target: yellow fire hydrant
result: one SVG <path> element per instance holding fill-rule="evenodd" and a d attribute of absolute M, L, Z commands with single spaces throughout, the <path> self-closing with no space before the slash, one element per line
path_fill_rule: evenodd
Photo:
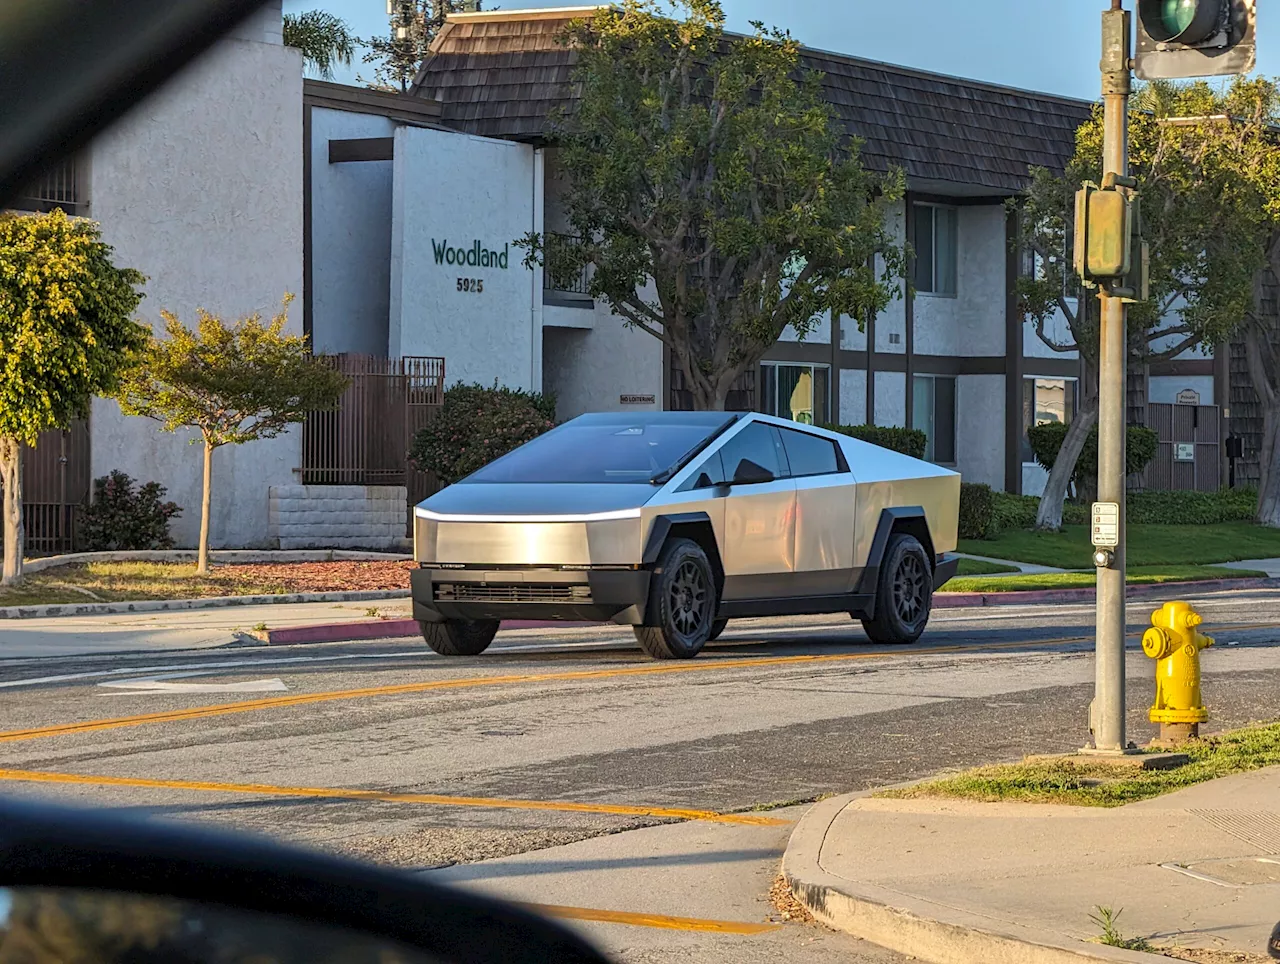
<path fill-rule="evenodd" d="M 1208 709 L 1203 706 L 1201 688 L 1200 651 L 1214 644 L 1213 638 L 1201 634 L 1196 629 L 1203 621 L 1187 602 L 1177 601 L 1166 604 L 1151 615 L 1152 627 L 1145 632 L 1141 642 L 1146 656 L 1156 659 L 1156 698 L 1149 714 L 1150 721 L 1161 724 L 1160 740 L 1177 743 L 1199 736 L 1199 724 L 1209 719 Z"/>

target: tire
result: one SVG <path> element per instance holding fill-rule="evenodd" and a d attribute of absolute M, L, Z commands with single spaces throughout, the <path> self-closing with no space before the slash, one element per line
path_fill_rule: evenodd
<path fill-rule="evenodd" d="M 499 627 L 499 622 L 495 620 L 487 620 L 471 622 L 458 620 L 453 620 L 437 623 L 419 620 L 419 625 L 427 645 L 438 654 L 445 656 L 474 656 L 483 652 L 493 640 Z"/>
<path fill-rule="evenodd" d="M 698 544 L 689 539 L 677 538 L 669 541 L 663 549 L 652 577 L 645 625 L 633 627 L 637 640 L 646 654 L 656 659 L 688 659 L 697 655 L 711 636 L 716 623 L 715 614 L 718 608 L 714 575 L 706 554 Z"/>
<path fill-rule="evenodd" d="M 725 619 L 718 619 L 713 623 L 712 628 L 707 640 L 709 642 L 713 641 L 719 638 L 727 626 L 729 620 Z"/>
<path fill-rule="evenodd" d="M 875 618 L 862 620 L 863 628 L 872 641 L 879 644 L 909 644 L 917 641 L 927 625 L 931 611 L 933 588 L 933 574 L 929 559 L 919 541 L 912 536 L 900 533 L 891 536 L 881 563 L 878 583 L 875 594 Z"/>

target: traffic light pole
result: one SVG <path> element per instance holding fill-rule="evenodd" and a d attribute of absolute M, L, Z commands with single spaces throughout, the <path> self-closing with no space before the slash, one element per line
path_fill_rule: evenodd
<path fill-rule="evenodd" d="M 1097 567 L 1095 678 L 1095 696 L 1090 719 L 1095 751 L 1120 754 L 1128 747 L 1125 723 L 1125 547 L 1127 303 L 1100 284 L 1101 318 L 1099 375 L 1098 502 L 1118 505 L 1119 536 L 1110 565 Z M 1129 14 L 1121 8 L 1121 0 L 1111 0 L 1111 10 L 1103 12 L 1102 92 L 1104 100 L 1104 175 L 1128 177 L 1128 100 L 1131 92 L 1130 33 Z"/>

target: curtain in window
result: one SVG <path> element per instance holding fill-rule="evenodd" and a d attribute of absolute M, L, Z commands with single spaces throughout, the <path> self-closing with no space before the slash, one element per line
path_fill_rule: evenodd
<path fill-rule="evenodd" d="M 943 294 L 955 294 L 957 290 L 957 209 L 937 207 L 932 209 L 935 215 L 935 247 L 936 281 L 934 291 Z"/>

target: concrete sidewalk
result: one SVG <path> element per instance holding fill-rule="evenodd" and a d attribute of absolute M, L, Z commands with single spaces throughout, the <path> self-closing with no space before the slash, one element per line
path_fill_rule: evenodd
<path fill-rule="evenodd" d="M 1099 906 L 1124 910 L 1116 925 L 1125 937 L 1143 937 L 1158 946 L 1223 952 L 1195 960 L 1264 962 L 1280 926 L 1280 767 L 1221 779 L 1147 801 L 1113 809 L 1013 803 L 990 804 L 955 800 L 889 800 L 856 793 L 818 803 L 800 822 L 789 843 L 783 868 L 798 898 L 828 925 L 934 964 L 1064 964 L 1081 961 L 1159 961 L 1167 958 L 1092 943 L 1100 928 L 1089 919 Z"/>
<path fill-rule="evenodd" d="M 0 659 L 84 655 L 103 655 L 130 652 L 158 652 L 219 647 L 235 643 L 237 632 L 248 632 L 260 624 L 269 627 L 319 625 L 347 622 L 378 621 L 367 612 L 375 608 L 380 615 L 398 619 L 408 616 L 408 599 L 381 601 L 248 605 L 209 609 L 35 618 L 0 622 Z"/>

